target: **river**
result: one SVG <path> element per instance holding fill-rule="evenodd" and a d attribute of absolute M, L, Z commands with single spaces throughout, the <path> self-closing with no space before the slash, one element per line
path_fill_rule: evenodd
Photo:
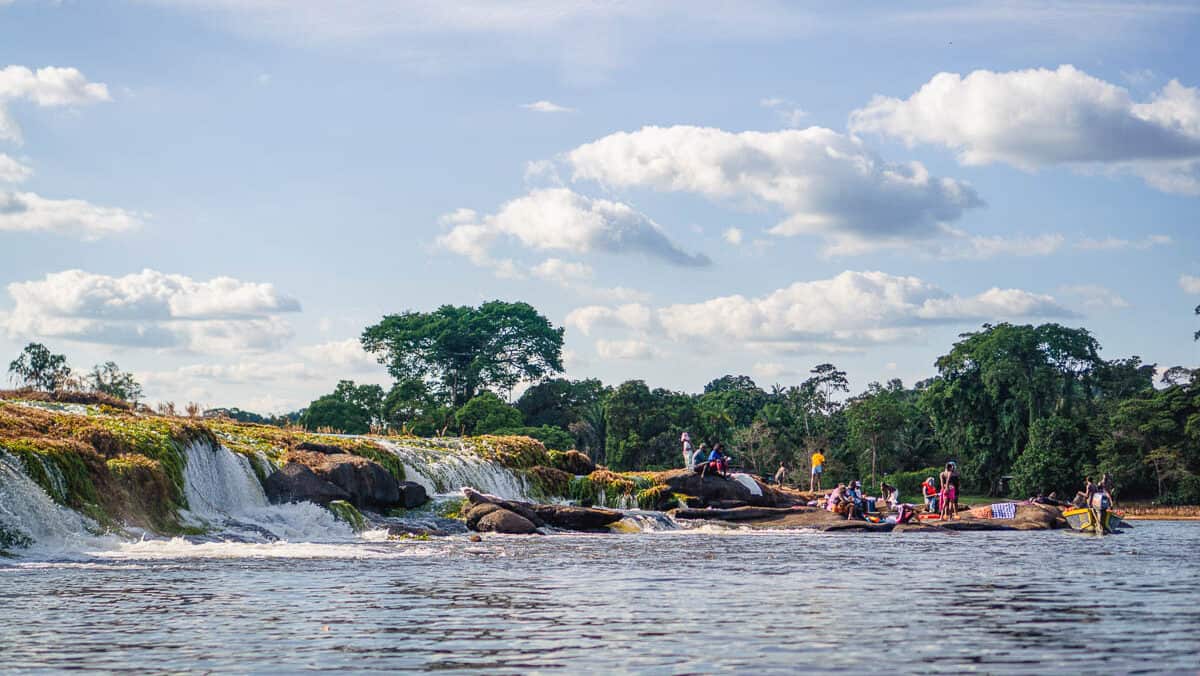
<path fill-rule="evenodd" d="M 796 673 L 850 668 L 895 673 L 1194 672 L 1200 665 L 1200 568 L 1191 557 L 1200 549 L 1200 523 L 1141 522 L 1124 534 L 1099 539 L 1061 531 L 867 535 L 694 530 L 612 535 L 493 536 L 476 543 L 462 536 L 426 541 L 351 540 L 326 543 L 191 543 L 180 540 L 114 544 L 80 554 L 0 560 L 0 670 L 116 670 L 250 672 L 433 670 L 464 673 L 711 672 Z"/>

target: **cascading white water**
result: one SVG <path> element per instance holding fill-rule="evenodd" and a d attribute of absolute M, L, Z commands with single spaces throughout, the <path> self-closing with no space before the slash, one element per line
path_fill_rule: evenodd
<path fill-rule="evenodd" d="M 498 463 L 484 459 L 464 447 L 459 440 L 443 440 L 437 448 L 420 447 L 389 440 L 374 439 L 399 458 L 404 466 L 406 478 L 422 485 L 430 495 L 447 494 L 459 494 L 465 485 L 505 499 L 529 500 L 529 484 L 523 476 Z"/>
<path fill-rule="evenodd" d="M 66 551 L 78 551 L 81 547 L 93 545 L 102 539 L 94 534 L 100 530 L 95 522 L 72 510 L 59 505 L 36 483 L 25 475 L 20 460 L 0 448 L 0 528 L 32 541 L 28 549 L 49 554 Z"/>
<path fill-rule="evenodd" d="M 219 531 L 218 534 L 253 540 L 271 539 L 309 541 L 347 540 L 354 537 L 352 530 L 319 505 L 308 502 L 270 505 L 248 459 L 222 446 L 213 446 L 206 443 L 193 443 L 185 449 L 184 493 L 189 507 L 182 515 L 190 523 Z"/>

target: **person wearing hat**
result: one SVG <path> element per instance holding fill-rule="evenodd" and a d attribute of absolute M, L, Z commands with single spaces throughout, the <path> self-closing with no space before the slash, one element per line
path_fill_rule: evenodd
<path fill-rule="evenodd" d="M 931 514 L 939 512 L 939 491 L 935 481 L 934 477 L 927 477 L 921 487 L 926 506 L 926 512 Z"/>
<path fill-rule="evenodd" d="M 681 436 L 682 451 L 684 467 L 687 468 L 692 468 L 692 458 L 694 451 L 688 432 L 684 431 Z"/>

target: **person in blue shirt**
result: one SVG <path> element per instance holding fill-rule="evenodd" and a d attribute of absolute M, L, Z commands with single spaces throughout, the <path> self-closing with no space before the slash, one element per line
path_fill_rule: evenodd
<path fill-rule="evenodd" d="M 717 443 L 713 448 L 709 456 L 708 462 L 702 474 L 703 477 L 708 469 L 712 469 L 718 476 L 728 477 L 728 456 L 725 456 L 723 444 Z"/>

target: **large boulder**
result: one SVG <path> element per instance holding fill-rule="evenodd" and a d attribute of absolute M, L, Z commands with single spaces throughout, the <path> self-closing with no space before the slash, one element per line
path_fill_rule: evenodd
<path fill-rule="evenodd" d="M 429 499 L 425 488 L 419 483 L 409 481 L 399 482 L 400 495 L 399 506 L 409 509 L 421 506 Z"/>
<path fill-rule="evenodd" d="M 562 529 L 580 531 L 597 531 L 606 530 L 607 526 L 620 520 L 624 516 L 620 512 L 604 509 L 579 507 L 563 505 L 530 505 L 534 512 L 543 521 L 549 525 Z"/>
<path fill-rule="evenodd" d="M 291 461 L 269 476 L 265 481 L 264 490 L 269 500 L 274 504 L 301 501 L 308 501 L 324 505 L 336 500 L 349 500 L 350 496 L 344 489 L 320 477 L 305 465 Z"/>
<path fill-rule="evenodd" d="M 658 482 L 668 485 L 673 493 L 698 498 L 702 504 L 730 506 L 741 504 L 766 507 L 789 506 L 796 502 L 793 498 L 759 482 L 755 481 L 761 495 L 756 495 L 744 484 L 733 478 L 724 478 L 710 474 L 703 476 L 696 472 L 688 470 L 675 470 L 657 475 Z"/>
<path fill-rule="evenodd" d="M 399 482 L 381 465 L 367 458 L 343 453 L 329 454 L 307 451 L 292 451 L 287 456 L 288 463 L 296 463 L 304 465 L 320 478 L 339 487 L 348 495 L 347 500 L 359 508 L 384 509 L 401 504 L 401 491 Z"/>
<path fill-rule="evenodd" d="M 491 532 L 507 534 L 531 534 L 537 532 L 537 526 L 523 516 L 503 508 L 499 508 L 488 513 L 478 520 L 475 530 L 482 532 Z"/>

